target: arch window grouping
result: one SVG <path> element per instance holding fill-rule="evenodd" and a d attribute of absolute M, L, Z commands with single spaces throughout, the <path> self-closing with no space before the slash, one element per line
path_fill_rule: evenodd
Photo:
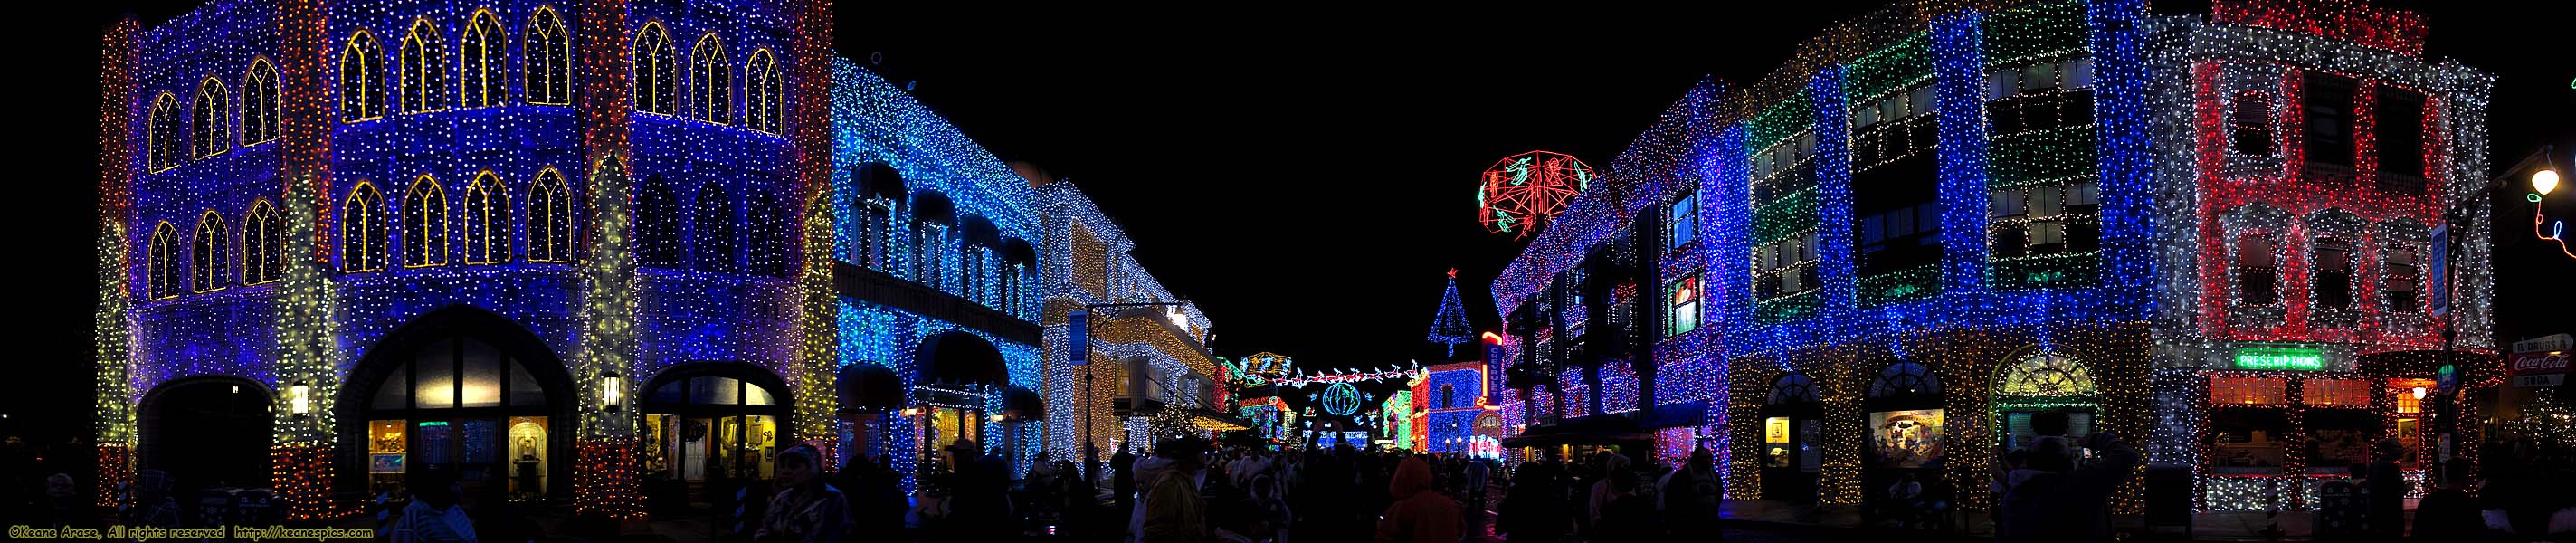
<path fill-rule="evenodd" d="M 419 19 L 414 22 L 401 43 L 400 74 L 403 113 L 415 113 L 442 110 L 450 104 L 446 72 L 448 61 L 446 44 L 438 27 L 426 19 Z"/>
<path fill-rule="evenodd" d="M 361 272 L 385 270 L 388 257 L 386 218 L 381 194 L 372 183 L 361 182 L 353 189 L 345 204 L 341 218 L 342 266 L 344 272 Z"/>
<path fill-rule="evenodd" d="M 731 87 L 732 75 L 730 61 L 721 41 L 715 33 L 708 33 L 695 43 L 691 53 L 691 67 L 693 116 L 699 120 L 719 124 L 729 124 L 732 120 Z"/>
<path fill-rule="evenodd" d="M 241 134 L 242 145 L 247 146 L 274 140 L 279 136 L 279 122 L 282 115 L 282 108 L 279 76 L 275 67 L 264 58 L 254 59 L 247 73 L 243 87 Z"/>
<path fill-rule="evenodd" d="M 577 205 L 558 170 L 548 169 L 541 172 L 532 188 L 528 205 L 528 261 L 535 262 L 566 263 L 572 261 L 574 224 L 571 210 Z"/>
<path fill-rule="evenodd" d="M 659 21 L 647 23 L 636 35 L 633 46 L 633 102 L 637 111 L 667 115 L 678 115 L 678 77 L 675 47 Z"/>
<path fill-rule="evenodd" d="M 148 171 L 157 172 L 176 167 L 180 159 L 180 149 L 178 141 L 180 136 L 179 113 L 176 95 L 165 92 L 155 98 L 147 120 L 146 162 Z"/>
<path fill-rule="evenodd" d="M 573 87 L 574 73 L 571 40 L 560 16 L 551 8 L 539 7 L 532 17 L 523 46 L 523 84 L 528 103 L 554 105 L 571 105 L 573 101 Z"/>
<path fill-rule="evenodd" d="M 767 48 L 753 52 L 745 67 L 746 89 L 746 126 L 754 130 L 774 134 L 781 133 L 782 85 L 774 56 Z"/>
<path fill-rule="evenodd" d="M 231 144 L 231 131 L 229 115 L 231 109 L 230 94 L 226 86 L 218 78 L 208 77 L 199 84 L 192 109 L 191 131 L 192 142 L 190 156 L 197 158 L 211 157 L 229 151 Z"/>
<path fill-rule="evenodd" d="M 194 292 L 209 292 L 226 288 L 230 282 L 230 269 L 229 238 L 226 223 L 221 214 L 210 210 L 200 216 L 193 237 L 192 286 Z"/>
<path fill-rule="evenodd" d="M 178 294 L 177 286 L 179 261 L 175 227 L 166 220 L 156 225 L 149 238 L 147 254 L 147 299 L 160 299 L 172 297 Z"/>
<path fill-rule="evenodd" d="M 507 189 L 493 173 L 487 170 L 478 174 L 465 191 L 465 233 L 466 250 L 465 259 L 467 264 L 492 264 L 509 262 L 513 256 L 511 204 Z"/>
<path fill-rule="evenodd" d="M 472 16 L 460 42 L 461 61 L 460 66 L 460 107 L 472 108 L 502 105 L 508 98 L 504 65 L 506 54 L 506 30 L 490 10 L 478 10 Z"/>
<path fill-rule="evenodd" d="M 370 31 L 361 30 L 354 34 L 343 48 L 338 66 L 339 106 L 342 122 L 357 122 L 381 118 L 387 114 L 388 96 L 383 50 Z"/>
<path fill-rule="evenodd" d="M 415 180 L 403 197 L 401 208 L 402 216 L 404 264 L 408 267 L 436 266 L 446 264 L 448 251 L 446 199 L 442 188 L 431 176 L 423 175 Z"/>
<path fill-rule="evenodd" d="M 265 198 L 255 202 L 246 216 L 242 228 L 242 245 L 243 285 L 255 285 L 273 282 L 281 278 L 283 270 L 283 225 L 277 210 Z"/>

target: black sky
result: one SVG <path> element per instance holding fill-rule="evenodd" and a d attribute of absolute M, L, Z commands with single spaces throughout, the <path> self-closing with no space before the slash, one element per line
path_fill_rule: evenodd
<path fill-rule="evenodd" d="M 1424 342 L 1446 269 L 1460 268 L 1461 290 L 1480 330 L 1495 327 L 1487 285 L 1519 247 L 1476 226 L 1473 193 L 1477 174 L 1500 157 L 1537 148 L 1572 154 L 1606 171 L 1610 158 L 1703 76 L 1741 85 L 1766 74 L 1821 28 L 1876 8 L 1880 2 L 1794 2 L 1795 12 L 1605 12 L 1585 5 L 1408 13 L 1359 8 L 1215 12 L 1158 10 L 1030 12 L 979 5 L 938 12 L 843 0 L 835 25 L 842 54 L 863 61 L 882 51 L 884 63 L 874 66 L 1005 160 L 1027 160 L 1074 181 L 1129 230 L 1141 262 L 1177 294 L 1197 302 L 1218 324 L 1221 355 L 1274 351 L 1297 357 L 1304 367 L 1373 366 L 1439 355 Z M 20 207 L 21 262 L 33 262 L 34 295 L 20 341 L 35 346 L 15 362 L 48 386 L 40 394 L 0 394 L 0 432 L 85 433 L 92 389 L 89 316 L 96 278 L 88 224 L 95 216 L 97 32 L 129 8 L 149 22 L 183 12 L 197 2 L 98 2 L 85 25 L 62 25 L 61 34 L 27 49 L 71 52 L 49 56 L 65 85 L 36 85 L 63 107 L 43 107 L 61 150 L 27 152 L 44 180 L 20 182 L 48 200 L 89 204 Z M 2490 114 L 2498 169 L 2555 140 L 2563 173 L 2576 142 L 2576 62 L 2564 40 L 2570 17 L 2499 2 L 2380 0 L 2377 5 L 2416 10 L 2430 19 L 2429 51 L 2501 75 Z M 2499 315 L 2508 338 L 2568 330 L 2562 293 L 2576 266 L 2512 231 L 2519 208 L 2499 207 Z M 2206 3 L 2157 0 L 2158 13 L 2206 12 Z M 2576 206 L 2561 204 L 2551 215 L 2569 216 Z"/>

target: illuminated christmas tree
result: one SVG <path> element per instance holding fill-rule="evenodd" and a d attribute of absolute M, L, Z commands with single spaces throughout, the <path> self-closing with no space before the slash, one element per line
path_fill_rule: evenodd
<path fill-rule="evenodd" d="M 1435 321 L 1426 340 L 1443 344 L 1450 356 L 1454 356 L 1455 345 L 1473 340 L 1473 331 L 1465 314 L 1456 283 L 1457 270 L 1453 268 L 1449 272 L 1449 277 L 1440 307 L 1435 315 Z"/>

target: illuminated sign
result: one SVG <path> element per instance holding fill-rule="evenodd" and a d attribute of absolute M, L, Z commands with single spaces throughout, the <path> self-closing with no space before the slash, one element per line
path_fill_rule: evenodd
<path fill-rule="evenodd" d="M 1785 444 L 1790 442 L 1790 426 L 1788 417 L 1770 417 L 1765 420 L 1765 444 Z"/>
<path fill-rule="evenodd" d="M 2294 370 L 2309 371 L 2323 369 L 2321 350 L 2313 348 L 2262 347 L 2247 347 L 2238 349 L 2234 364 L 2237 369 L 2254 370 Z"/>

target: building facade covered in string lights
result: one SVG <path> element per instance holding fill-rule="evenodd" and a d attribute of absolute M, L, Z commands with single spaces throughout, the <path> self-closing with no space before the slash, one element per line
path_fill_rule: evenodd
<path fill-rule="evenodd" d="M 2195 475 L 2191 502 L 2204 511 L 2312 507 L 2317 486 L 2366 459 L 2379 438 L 2398 440 L 2413 478 L 2442 454 L 2435 406 L 2458 396 L 2434 380 L 2448 362 L 2469 390 L 2501 379 L 2491 360 L 2445 353 L 2447 330 L 2460 350 L 2492 353 L 2486 211 L 2475 191 L 2486 178 L 2485 104 L 2492 75 L 2420 54 L 2425 25 L 2415 15 L 2336 0 L 2220 1 L 2209 16 L 2152 16 L 2135 0 L 2053 0 L 1969 8 L 1935 4 L 1897 5 L 1828 32 L 1773 75 L 1741 88 L 1705 83 L 1690 90 L 1509 266 L 1493 287 L 1511 338 L 1496 375 L 1525 375 L 1497 392 L 1516 445 L 1623 444 L 1668 460 L 1703 444 L 1716 450 L 1730 497 L 1855 503 L 1903 472 L 1946 478 L 1956 488 L 1983 488 L 1995 451 L 2029 446 L 2040 413 L 2066 413 L 2073 434 L 2113 430 L 2157 463 L 2185 466 Z M 2469 455 L 2475 425 L 2458 425 L 2451 450 Z M 2457 234 L 2456 266 L 2446 271 L 2444 225 Z M 1969 508 L 1990 507 L 1984 493 L 1964 493 Z M 2119 502 L 2137 507 L 2134 487 Z"/>
<path fill-rule="evenodd" d="M 729 481 L 771 477 L 773 452 L 803 441 L 824 448 L 826 469 L 867 461 L 891 461 L 909 491 L 934 483 L 958 453 L 1002 455 L 1017 467 L 1072 436 L 1064 377 L 1040 375 L 1062 362 L 1061 301 L 1047 288 L 1087 286 L 1083 300 L 1171 299 L 1124 251 L 1124 238 L 1067 184 L 1032 183 L 890 82 L 833 54 L 825 3 L 363 2 L 220 0 L 151 27 L 129 20 L 107 31 L 102 76 L 98 455 L 104 489 L 149 468 L 174 472 L 186 486 L 274 486 L 290 519 L 322 518 L 354 511 L 360 496 L 433 470 L 453 472 L 486 499 L 570 501 L 581 514 L 633 520 L 664 507 L 645 496 L 703 497 Z M 246 394 L 266 398 L 255 423 L 200 432 L 245 434 L 244 451 L 174 441 L 204 398 Z M 1189 332 L 1158 328 L 1106 334 L 1104 350 L 1140 346 L 1173 367 L 1222 376 L 1195 341 L 1208 321 L 1184 306 Z M 1044 213 L 1078 205 L 1100 237 L 1074 244 Z"/>
<path fill-rule="evenodd" d="M 1141 451 L 1177 433 L 1205 437 L 1211 431 L 1241 429 L 1233 420 L 1229 368 L 1203 343 L 1212 324 L 1197 307 L 1176 298 L 1131 255 L 1136 246 L 1125 230 L 1070 181 L 1050 177 L 1042 171 L 1024 166 L 1020 173 L 1039 194 L 1046 261 L 1064 264 L 1046 269 L 1044 310 L 1047 413 L 1053 430 L 1044 446 L 1055 458 L 1074 459 L 1108 458 L 1120 450 Z M 1084 317 L 1083 330 L 1076 332 L 1073 318 Z M 1074 349 L 1084 349 L 1083 361 L 1077 363 Z M 1076 336 L 1086 337 L 1088 345 L 1074 345 Z M 1177 303 L 1172 305 L 1107 305 Z"/>

